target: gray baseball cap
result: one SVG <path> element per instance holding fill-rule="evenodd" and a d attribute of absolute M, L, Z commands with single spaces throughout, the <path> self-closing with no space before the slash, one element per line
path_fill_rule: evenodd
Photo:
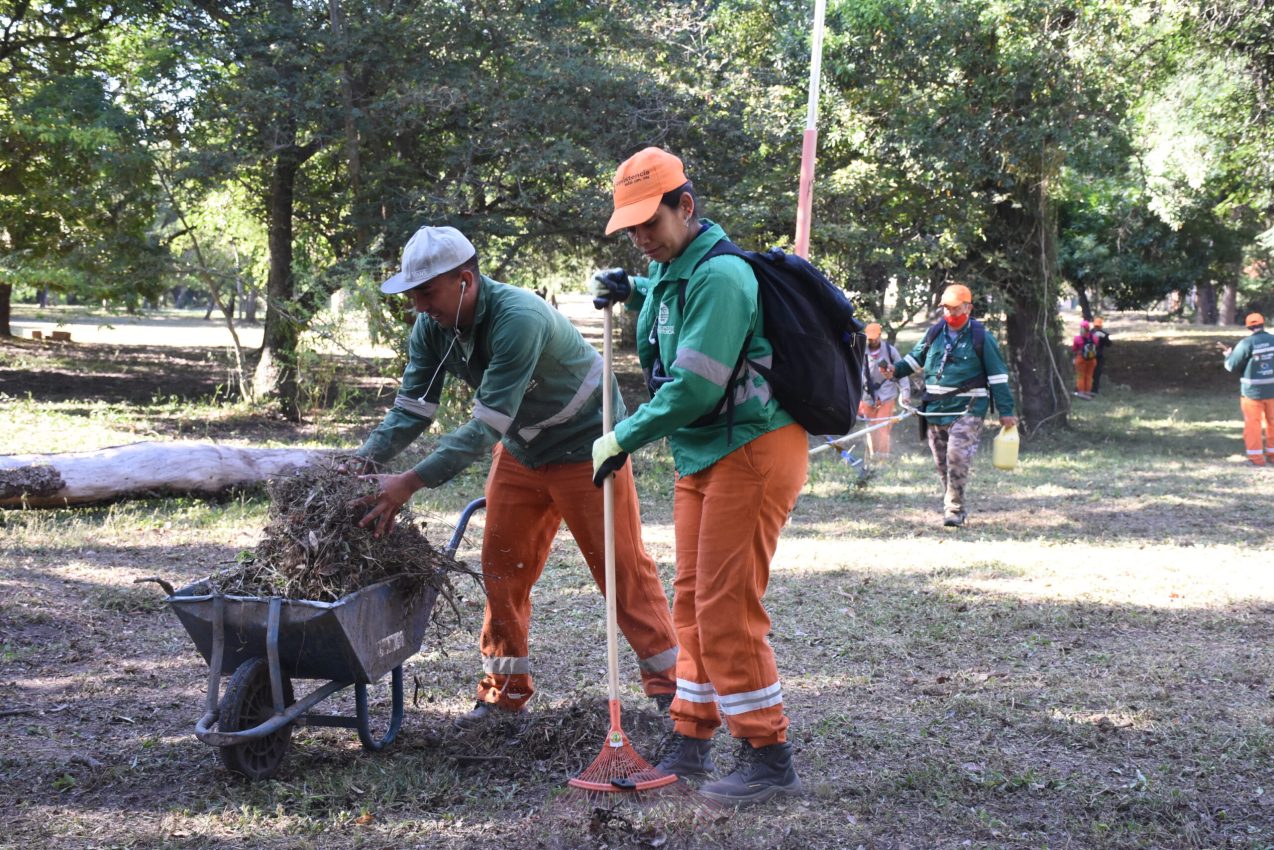
<path fill-rule="evenodd" d="M 426 226 L 419 229 L 411 238 L 403 250 L 401 271 L 381 284 L 381 291 L 387 294 L 402 293 L 414 288 L 436 277 L 459 267 L 475 256 L 476 250 L 467 238 L 455 228 L 447 226 L 441 227 Z"/>

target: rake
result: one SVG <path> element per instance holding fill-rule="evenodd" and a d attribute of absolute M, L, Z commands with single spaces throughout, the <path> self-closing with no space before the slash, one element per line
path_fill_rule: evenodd
<path fill-rule="evenodd" d="M 589 795 L 630 794 L 662 788 L 678 782 L 678 776 L 660 772 L 637 753 L 622 729 L 618 667 L 614 513 L 614 475 L 608 475 L 603 483 L 605 595 L 609 715 L 610 727 L 600 753 L 577 777 L 570 779 L 568 785 Z M 612 385 L 613 363 L 612 338 L 612 313 L 608 304 L 603 316 L 604 356 L 603 395 L 603 434 L 613 430 L 613 408 Z"/>

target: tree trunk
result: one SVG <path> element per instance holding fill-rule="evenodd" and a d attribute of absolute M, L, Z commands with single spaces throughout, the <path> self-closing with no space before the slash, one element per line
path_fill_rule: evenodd
<path fill-rule="evenodd" d="M 1237 281 L 1231 280 L 1224 284 L 1219 317 L 1219 323 L 1226 326 L 1237 324 Z"/>
<path fill-rule="evenodd" d="M 1081 312 L 1082 318 L 1087 321 L 1092 321 L 1093 316 L 1093 312 L 1086 289 L 1079 284 L 1075 284 L 1075 289 Z"/>
<path fill-rule="evenodd" d="M 0 284 L 0 337 L 12 337 L 11 322 L 11 306 L 12 288 L 11 284 Z"/>
<path fill-rule="evenodd" d="M 277 400 L 284 417 L 293 422 L 300 419 L 297 359 L 299 329 L 294 311 L 293 246 L 293 207 L 296 172 L 299 168 L 295 144 L 290 144 L 276 156 L 270 188 L 268 241 L 270 258 L 267 286 L 267 305 L 262 347 L 254 383 L 259 395 Z"/>
<path fill-rule="evenodd" d="M 53 454 L 0 456 L 0 507 L 56 507 L 159 494 L 215 495 L 230 489 L 261 485 L 271 477 L 283 475 L 329 456 L 326 451 L 246 448 L 194 442 L 155 443 L 145 442 L 93 451 Z"/>
<path fill-rule="evenodd" d="M 1216 325 L 1218 316 L 1216 287 L 1214 283 L 1210 281 L 1196 284 L 1196 304 L 1195 323 L 1202 325 Z"/>

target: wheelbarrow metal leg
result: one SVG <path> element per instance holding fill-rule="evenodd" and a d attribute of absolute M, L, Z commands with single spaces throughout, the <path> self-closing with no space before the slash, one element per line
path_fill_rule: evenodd
<path fill-rule="evenodd" d="M 370 751 L 378 751 L 394 741 L 399 730 L 404 716 L 404 692 L 402 667 L 400 664 L 391 671 L 391 717 L 388 730 L 378 742 L 373 736 L 370 729 L 370 715 L 367 696 L 367 685 L 360 683 L 355 684 L 355 691 L 358 735 L 364 748 Z"/>
<path fill-rule="evenodd" d="M 212 599 L 213 607 L 213 643 L 208 676 L 206 706 L 206 714 L 213 717 L 217 714 L 220 697 L 220 681 L 224 650 L 224 615 L 225 601 L 224 596 L 218 594 Z"/>

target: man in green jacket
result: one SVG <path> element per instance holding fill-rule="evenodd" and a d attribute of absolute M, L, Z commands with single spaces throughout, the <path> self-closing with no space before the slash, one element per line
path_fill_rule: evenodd
<path fill-rule="evenodd" d="M 1274 465 L 1274 336 L 1265 331 L 1265 321 L 1261 313 L 1251 313 L 1246 317 L 1245 324 L 1251 334 L 1231 349 L 1223 347 L 1226 370 L 1240 373 L 1241 407 L 1244 419 L 1244 438 L 1247 460 L 1254 466 Z"/>
<path fill-rule="evenodd" d="M 436 449 L 409 471 L 375 476 L 381 491 L 366 501 L 372 508 L 359 525 L 374 525 L 378 536 L 390 528 L 397 513 L 417 489 L 441 485 L 490 452 L 492 461 L 486 484 L 487 503 L 481 562 L 487 599 L 481 642 L 483 669 L 474 710 L 455 720 L 460 728 L 473 728 L 501 712 L 520 712 L 534 692 L 529 660 L 530 597 L 563 519 L 567 523 L 599 587 L 605 594 L 603 494 L 592 485 L 591 446 L 601 434 L 602 358 L 567 319 L 531 291 L 499 283 L 480 274 L 475 248 L 456 228 L 424 226 L 411 238 L 403 253 L 402 271 L 381 285 L 383 293 L 407 293 L 418 315 L 409 339 L 408 362 L 394 406 L 357 453 L 378 465 L 394 457 L 430 426 L 439 405 L 446 375 L 453 375 L 475 389 L 472 419 L 439 439 Z M 642 545 L 638 500 L 629 463 L 618 470 L 615 488 L 617 622 L 637 654 L 645 691 L 664 709 L 672 700 L 678 649 L 668 604 L 655 564 Z M 617 420 L 627 413 L 612 375 Z"/>
<path fill-rule="evenodd" d="M 971 319 L 971 291 L 960 283 L 946 287 L 942 297 L 943 321 L 931 329 L 906 357 L 894 364 L 891 375 L 900 378 L 922 371 L 925 381 L 922 411 L 927 423 L 927 438 L 944 491 L 944 527 L 962 527 L 966 518 L 965 490 L 981 435 L 983 419 L 993 397 L 1003 427 L 1012 427 L 1017 425 L 1007 369 L 995 341 L 976 320 Z"/>

